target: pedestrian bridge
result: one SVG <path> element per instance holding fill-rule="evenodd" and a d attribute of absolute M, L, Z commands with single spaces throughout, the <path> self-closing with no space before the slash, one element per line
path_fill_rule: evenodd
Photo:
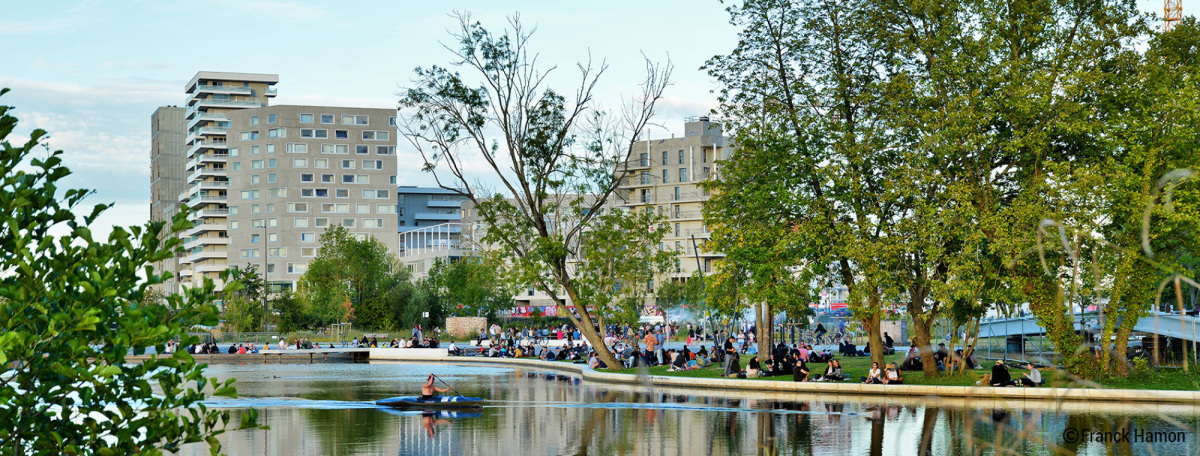
<path fill-rule="evenodd" d="M 1133 331 L 1148 333 L 1195 342 L 1200 340 L 1200 319 L 1195 316 L 1182 316 L 1177 313 L 1151 312 L 1150 315 L 1141 318 L 1135 326 Z M 1038 322 L 1035 316 L 989 320 L 980 322 L 978 337 L 1004 337 L 1016 335 L 1043 335 L 1046 331 Z M 1078 321 L 1074 323 L 1075 330 L 1099 331 L 1101 328 L 1098 322 L 1098 312 L 1089 312 L 1077 316 Z"/>

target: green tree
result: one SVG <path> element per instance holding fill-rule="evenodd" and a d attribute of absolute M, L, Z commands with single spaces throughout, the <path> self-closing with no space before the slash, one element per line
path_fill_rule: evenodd
<path fill-rule="evenodd" d="M 452 315 L 488 316 L 494 315 L 497 311 L 511 308 L 515 291 L 502 275 L 503 265 L 493 253 L 485 252 L 480 255 L 464 257 L 452 262 L 436 259 L 428 274 L 429 287 L 444 301 Z"/>
<path fill-rule="evenodd" d="M 215 454 L 221 446 L 217 440 L 229 418 L 229 413 L 209 410 L 199 403 L 210 395 L 237 396 L 231 380 L 222 383 L 203 377 L 203 367 L 185 352 L 153 356 L 141 363 L 126 361 L 128 354 L 142 355 L 150 348 L 163 354 L 167 340 L 180 339 L 185 345 L 196 341 L 186 333 L 191 325 L 213 325 L 218 321 L 211 280 L 180 295 L 165 295 L 165 302 L 147 302 L 148 289 L 170 276 L 153 270 L 152 263 L 171 257 L 182 241 L 171 235 L 188 227 L 185 209 L 172 220 L 169 231 L 162 221 L 139 227 L 115 227 L 107 239 L 94 239 L 89 227 L 108 206 L 101 204 L 79 219 L 74 212 L 91 192 L 79 189 L 60 190 L 58 186 L 71 173 L 62 163 L 62 151 L 38 153 L 46 132 L 36 129 L 24 144 L 13 145 L 7 140 L 18 124 L 9 107 L 0 105 L 0 209 L 6 216 L 0 231 L 0 268 L 8 272 L 0 281 L 0 300 L 4 313 L 0 339 L 0 363 L 10 367 L 0 389 L 0 454 L 161 454 L 163 450 L 176 452 L 184 442 L 208 442 Z"/>
<path fill-rule="evenodd" d="M 631 323 L 636 322 L 641 310 L 654 297 L 651 289 L 653 278 L 665 272 L 672 264 L 678 253 L 661 248 L 661 242 L 667 230 L 664 218 L 650 211 L 635 213 L 612 209 L 601 215 L 595 217 L 572 249 L 574 280 L 579 298 L 575 307 L 582 305 L 595 314 L 597 326 L 604 327 L 606 318 Z M 569 310 L 560 308 L 559 317 Z"/>
<path fill-rule="evenodd" d="M 657 290 L 657 305 L 664 310 L 664 314 L 688 313 L 702 318 L 705 304 L 702 272 L 698 270 L 685 280 L 673 280 L 665 281 Z"/>
<path fill-rule="evenodd" d="M 305 329 L 313 327 L 314 318 L 307 310 L 301 300 L 296 297 L 292 292 L 286 290 L 277 296 L 271 302 L 272 309 L 278 316 L 278 325 L 277 329 L 279 333 L 284 334 L 291 333 L 301 329 Z"/>
<path fill-rule="evenodd" d="M 473 212 L 487 230 L 480 242 L 497 247 L 515 283 L 531 284 L 559 302 L 569 299 L 575 308 L 566 315 L 579 328 L 606 364 L 617 365 L 614 357 L 604 345 L 593 316 L 583 303 L 595 297 L 581 295 L 569 257 L 572 250 L 627 173 L 633 143 L 643 130 L 668 83 L 670 69 L 647 63 L 648 74 L 639 98 L 629 103 L 621 125 L 594 108 L 593 89 L 607 67 L 580 63 L 580 83 L 572 99 L 544 86 L 549 73 L 537 65 L 537 55 L 528 48 L 531 33 L 515 18 L 510 21 L 512 28 L 496 36 L 465 14 L 459 14 L 460 28 L 455 34 L 454 64 L 470 71 L 468 78 L 445 67 L 416 68 L 413 87 L 401 91 L 398 128 L 425 160 L 425 170 L 433 173 L 442 187 L 466 197 L 474 204 Z M 480 182 L 497 182 L 498 189 L 486 189 Z M 473 173 L 481 165 L 487 176 Z M 631 239 L 644 233 L 628 233 Z"/>
<path fill-rule="evenodd" d="M 265 284 L 263 278 L 258 272 L 256 265 L 248 265 L 245 269 L 231 268 L 226 271 L 224 278 L 225 282 L 236 281 L 242 285 L 234 290 L 226 289 L 221 294 L 223 309 L 222 316 L 227 328 L 236 332 L 243 332 L 254 331 L 262 328 L 264 323 L 265 311 L 263 299 Z"/>
<path fill-rule="evenodd" d="M 321 234 L 318 254 L 300 280 L 300 289 L 321 326 L 336 322 L 353 320 L 361 327 L 371 329 L 392 329 L 399 323 L 394 317 L 397 300 L 401 298 L 404 284 L 409 282 L 409 272 L 400 266 L 397 260 L 382 243 L 372 237 L 361 240 L 357 239 L 341 226 L 333 226 Z"/>

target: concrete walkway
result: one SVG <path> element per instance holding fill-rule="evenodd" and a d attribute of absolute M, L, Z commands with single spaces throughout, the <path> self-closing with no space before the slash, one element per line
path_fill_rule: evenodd
<path fill-rule="evenodd" d="M 697 378 L 662 376 L 641 376 L 598 371 L 581 364 L 524 359 L 461 356 L 445 358 L 437 361 L 452 363 L 480 363 L 551 369 L 579 374 L 584 380 L 605 383 L 660 386 L 665 387 L 714 389 L 736 391 L 765 391 L 858 396 L 902 396 L 915 397 L 930 396 L 963 398 L 973 403 L 978 401 L 991 402 L 1002 401 L 1041 400 L 1176 403 L 1200 404 L 1200 391 L 1058 388 L 1047 387 L 1029 388 L 1016 387 L 1005 388 L 974 386 L 878 385 L 863 384 L 856 382 L 827 383 L 821 382 L 800 382 L 714 378 Z"/>

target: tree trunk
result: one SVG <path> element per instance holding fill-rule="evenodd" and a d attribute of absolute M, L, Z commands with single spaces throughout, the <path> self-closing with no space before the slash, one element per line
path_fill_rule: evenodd
<path fill-rule="evenodd" d="M 603 342 L 603 337 L 598 334 L 591 316 L 584 305 L 580 307 L 577 292 L 573 284 L 568 280 L 559 280 L 559 284 L 565 289 L 579 317 L 571 313 L 565 304 L 559 304 L 559 308 L 565 310 L 568 318 L 580 329 L 583 335 L 591 345 L 600 360 L 611 369 L 618 369 L 622 366 L 615 356 Z M 554 293 L 549 293 L 553 299 L 558 299 Z"/>
<path fill-rule="evenodd" d="M 907 305 L 909 313 L 913 321 L 913 327 L 914 333 L 913 338 L 921 357 L 924 375 L 928 378 L 936 378 L 939 374 L 933 348 L 931 345 L 932 335 L 932 325 L 935 320 L 934 315 L 930 315 L 927 319 L 923 313 L 923 308 L 924 296 L 914 297 Z"/>
<path fill-rule="evenodd" d="M 772 331 L 773 321 L 770 303 L 762 303 L 756 309 L 757 331 L 758 335 L 757 344 L 760 363 L 765 362 L 765 358 L 762 355 L 770 352 L 772 345 Z"/>
<path fill-rule="evenodd" d="M 871 353 L 871 360 L 880 366 L 881 371 L 884 369 L 886 364 L 884 360 L 883 349 L 884 345 L 881 336 L 880 322 L 881 318 L 878 305 L 873 303 L 870 317 L 862 321 L 868 334 L 868 342 Z"/>

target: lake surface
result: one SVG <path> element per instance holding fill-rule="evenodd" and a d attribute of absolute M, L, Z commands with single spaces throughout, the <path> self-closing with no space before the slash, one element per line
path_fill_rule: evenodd
<path fill-rule="evenodd" d="M 231 431 L 221 436 L 224 453 L 232 455 L 496 455 L 519 456 L 572 454 L 673 455 L 1018 454 L 1141 454 L 1200 455 L 1200 407 L 1185 405 L 1011 401 L 968 401 L 953 398 L 875 397 L 701 390 L 606 384 L 583 381 L 572 374 L 498 366 L 375 362 L 370 364 L 219 364 L 208 367 L 207 377 L 237 378 L 239 399 L 208 401 L 208 405 L 238 412 L 253 408 L 270 430 Z M 452 384 L 463 395 L 488 399 L 484 408 L 459 413 L 429 413 L 378 408 L 372 402 L 387 397 L 419 394 L 420 386 L 431 371 Z M 182 454 L 209 454 L 206 445 L 191 445 Z"/>

